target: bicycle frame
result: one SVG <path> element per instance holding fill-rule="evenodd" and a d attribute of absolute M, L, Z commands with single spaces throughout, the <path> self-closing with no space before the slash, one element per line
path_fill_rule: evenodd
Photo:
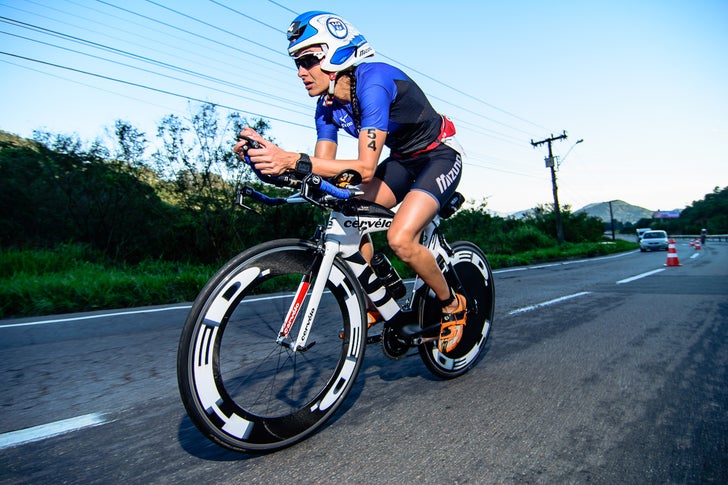
<path fill-rule="evenodd" d="M 285 318 L 279 335 L 278 342 L 289 347 L 295 352 L 308 350 L 307 341 L 335 258 L 340 255 L 352 271 L 364 291 L 385 320 L 392 321 L 402 312 L 411 309 L 412 297 L 403 307 L 391 296 L 365 259 L 359 249 L 362 237 L 370 233 L 386 231 L 390 226 L 395 213 L 371 201 L 355 200 L 342 204 L 341 209 L 332 211 L 319 243 L 321 250 L 321 261 L 317 273 L 317 277 L 304 313 L 304 319 L 294 344 L 285 342 L 293 322 L 300 311 L 300 306 L 310 286 L 309 278 L 304 277 L 297 290 L 290 308 Z M 449 259 L 448 249 L 437 231 L 439 220 L 438 216 L 423 230 L 422 241 L 435 257 L 442 271 L 448 265 Z M 416 278 L 412 295 L 424 284 L 421 279 Z"/>

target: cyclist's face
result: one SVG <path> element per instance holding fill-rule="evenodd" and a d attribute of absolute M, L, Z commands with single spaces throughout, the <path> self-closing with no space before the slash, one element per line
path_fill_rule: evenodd
<path fill-rule="evenodd" d="M 321 70 L 320 63 L 320 58 L 315 54 L 323 51 L 320 46 L 312 46 L 301 50 L 296 55 L 298 70 L 298 77 L 302 80 L 307 91 L 310 97 L 316 97 L 326 93 L 328 89 L 329 77 L 327 73 Z"/>

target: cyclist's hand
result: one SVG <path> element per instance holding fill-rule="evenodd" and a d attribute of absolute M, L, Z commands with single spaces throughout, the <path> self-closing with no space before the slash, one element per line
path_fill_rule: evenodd
<path fill-rule="evenodd" d="M 280 175 L 293 169 L 299 157 L 299 153 L 286 152 L 273 143 L 263 138 L 251 128 L 247 127 L 239 134 L 257 142 L 261 147 L 256 149 L 250 147 L 250 142 L 244 139 L 237 143 L 235 147 L 236 152 L 240 158 L 244 146 L 248 146 L 247 154 L 255 169 L 264 175 Z"/>
<path fill-rule="evenodd" d="M 253 149 L 249 140 L 253 140 L 262 146 L 264 141 L 263 138 L 252 129 L 247 127 L 240 132 L 239 136 L 238 141 L 235 145 L 233 151 L 241 161 L 248 150 Z"/>

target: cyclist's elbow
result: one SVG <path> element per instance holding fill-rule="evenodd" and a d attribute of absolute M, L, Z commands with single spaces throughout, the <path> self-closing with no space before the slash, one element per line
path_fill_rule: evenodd
<path fill-rule="evenodd" d="M 362 183 L 367 183 L 371 181 L 374 177 L 376 167 L 367 167 L 365 168 L 360 168 L 359 172 L 362 178 Z"/>

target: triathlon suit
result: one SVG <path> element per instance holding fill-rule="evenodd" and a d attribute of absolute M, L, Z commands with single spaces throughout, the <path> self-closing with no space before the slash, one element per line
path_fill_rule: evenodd
<path fill-rule="evenodd" d="M 387 132 L 385 145 L 390 148 L 390 156 L 378 165 L 374 176 L 383 181 L 393 192 L 399 204 L 410 190 L 421 190 L 435 198 L 441 207 L 452 197 L 461 178 L 462 160 L 459 152 L 447 145 L 455 133 L 455 128 L 451 121 L 435 111 L 420 88 L 401 70 L 384 63 L 363 63 L 356 68 L 356 93 L 361 114 L 361 121 L 359 130 L 354 122 L 351 103 L 343 104 L 335 100 L 327 107 L 324 95 L 319 99 L 316 111 L 316 124 L 318 140 L 327 140 L 338 144 L 338 130 L 340 129 L 357 138 L 361 130 L 373 128 Z"/>

